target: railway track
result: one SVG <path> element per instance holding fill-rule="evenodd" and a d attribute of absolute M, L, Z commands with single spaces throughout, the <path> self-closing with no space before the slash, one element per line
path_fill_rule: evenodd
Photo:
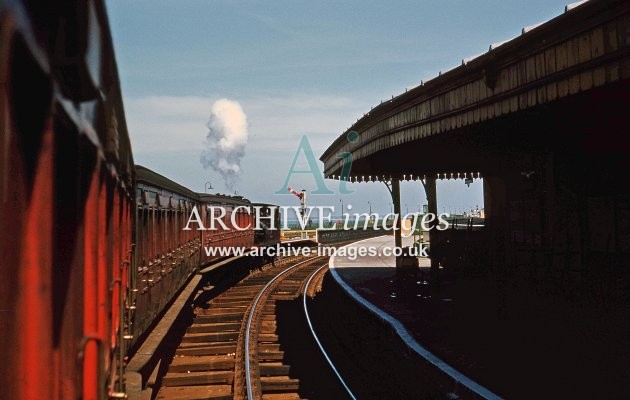
<path fill-rule="evenodd" d="M 162 380 L 157 399 L 181 400 L 186 399 L 246 399 L 281 400 L 300 399 L 300 380 L 291 375 L 291 366 L 286 363 L 282 344 L 277 331 L 276 302 L 296 299 L 305 292 L 313 295 L 326 270 L 327 258 L 316 257 L 271 266 L 256 274 L 248 277 L 208 302 L 206 308 L 195 308 L 193 323 L 188 327 Z"/>

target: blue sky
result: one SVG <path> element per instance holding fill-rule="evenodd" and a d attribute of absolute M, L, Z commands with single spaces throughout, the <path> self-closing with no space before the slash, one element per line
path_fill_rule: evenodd
<path fill-rule="evenodd" d="M 284 181 L 301 136 L 307 134 L 317 159 L 330 143 L 371 107 L 388 98 L 461 63 L 462 58 L 485 52 L 490 44 L 517 36 L 523 27 L 544 21 L 563 13 L 566 2 L 557 0 L 407 1 L 374 2 L 366 1 L 321 1 L 109 0 L 107 4 L 128 122 L 136 163 L 149 167 L 194 190 L 203 191 L 206 180 L 212 182 L 216 192 L 228 193 L 218 173 L 203 168 L 199 160 L 207 133 L 206 127 L 213 102 L 224 97 L 239 102 L 247 116 L 249 140 L 242 163 L 242 173 L 235 186 L 236 191 L 252 200 L 287 205 L 298 205 L 291 195 L 273 195 Z M 482 203 L 482 184 L 476 181 L 469 189 L 461 180 L 441 182 L 438 186 L 438 211 L 461 211 Z M 389 212 L 391 199 L 382 183 L 348 185 L 356 193 L 344 196 L 344 204 L 354 204 L 354 211 L 367 211 L 367 201 L 371 202 L 374 211 Z M 416 211 L 426 201 L 421 183 L 402 184 L 402 210 Z M 340 206 L 340 196 L 311 196 L 311 204 Z M 292 182 L 298 188 L 315 189 L 313 179 L 296 175 Z M 328 180 L 329 189 L 336 190 L 337 184 Z"/>

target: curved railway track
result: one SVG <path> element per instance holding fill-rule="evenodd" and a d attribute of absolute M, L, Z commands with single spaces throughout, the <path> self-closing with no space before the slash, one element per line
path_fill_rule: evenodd
<path fill-rule="evenodd" d="M 315 257 L 299 261 L 295 260 L 266 268 L 259 273 L 253 274 L 209 301 L 206 308 L 196 308 L 193 321 L 184 334 L 166 374 L 162 377 L 157 399 L 181 400 L 186 399 L 246 399 L 283 400 L 300 399 L 300 380 L 291 374 L 291 366 L 287 364 L 281 339 L 278 334 L 276 305 L 277 301 L 296 300 L 302 294 L 314 295 L 317 285 L 311 283 L 320 283 L 327 268 L 327 258 Z M 341 378 L 328 356 L 324 353 L 325 360 L 332 366 L 336 378 Z M 341 381 L 350 398 L 354 398 L 345 384 Z M 314 336 L 314 332 L 307 314 L 306 320 Z M 315 336 L 319 349 L 324 350 Z M 303 311 L 307 312 L 305 299 Z"/>

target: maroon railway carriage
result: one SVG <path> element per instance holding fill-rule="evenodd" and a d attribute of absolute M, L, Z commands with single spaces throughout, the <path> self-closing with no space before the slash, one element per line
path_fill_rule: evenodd
<path fill-rule="evenodd" d="M 209 194 L 199 194 L 201 206 L 200 214 L 206 228 L 210 227 L 212 223 L 211 218 L 211 213 L 214 214 L 214 230 L 208 229 L 201 231 L 201 239 L 202 245 L 200 262 L 203 265 L 222 257 L 217 254 L 213 255 L 207 253 L 206 248 L 231 248 L 238 247 L 249 248 L 253 246 L 254 242 L 254 216 L 250 201 L 240 196 L 230 196 L 218 194 L 213 195 Z M 220 219 L 225 226 L 225 228 L 218 222 Z"/>
<path fill-rule="evenodd" d="M 281 215 L 278 206 L 265 203 L 253 203 L 252 206 L 259 209 L 260 220 L 259 224 L 260 228 L 254 231 L 255 236 L 254 240 L 256 246 L 264 247 L 267 246 L 274 246 L 280 242 Z M 272 224 L 271 218 L 273 218 L 273 222 Z"/>
<path fill-rule="evenodd" d="M 122 392 L 121 372 L 126 319 L 125 305 L 129 300 L 129 276 L 132 251 L 133 162 L 122 105 L 118 76 L 103 1 L 38 2 L 0 1 L 0 202 L 0 354 L 2 358 L 0 376 L 1 397 L 8 399 L 100 399 Z"/>
<path fill-rule="evenodd" d="M 202 246 L 253 246 L 254 236 L 250 201 L 238 196 L 198 194 L 143 167 L 134 167 L 109 29 L 102 0 L 51 2 L 22 2 L 17 0 L 0 2 L 0 244 L 0 383 L 2 399 L 43 399 L 47 400 L 125 398 L 124 371 L 126 354 L 142 336 L 199 266 L 216 258 L 206 256 Z M 195 205 L 206 220 L 212 205 L 226 209 L 225 228 L 215 231 L 182 230 Z M 235 226 L 251 228 L 240 231 Z"/>
<path fill-rule="evenodd" d="M 201 241 L 199 232 L 195 230 L 183 230 L 194 207 L 199 207 L 199 199 L 196 193 L 142 166 L 136 165 L 136 199 L 134 236 L 136 245 L 135 260 L 135 274 L 132 278 L 133 295 L 132 330 L 133 343 L 141 336 L 199 266 L 200 245 Z"/>

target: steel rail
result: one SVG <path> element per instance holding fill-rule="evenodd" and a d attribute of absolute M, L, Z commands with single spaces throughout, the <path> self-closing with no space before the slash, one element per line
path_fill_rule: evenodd
<path fill-rule="evenodd" d="M 253 317 L 259 302 L 262 296 L 275 281 L 288 272 L 297 267 L 319 257 L 316 256 L 295 264 L 287 268 L 278 274 L 265 285 L 258 294 L 253 303 L 247 320 L 245 342 L 245 363 L 246 377 L 247 395 L 249 400 L 254 400 L 251 376 L 250 359 L 250 334 Z"/>
<path fill-rule="evenodd" d="M 306 283 L 303 298 L 303 306 L 306 319 L 313 337 L 326 360 L 344 388 L 352 400 L 356 400 L 357 399 L 343 379 L 325 350 L 318 337 L 315 331 L 310 318 L 307 305 L 307 297 L 308 289 L 310 285 L 313 278 L 324 268 L 329 265 L 326 264 L 319 268 L 313 273 L 311 275 Z"/>

